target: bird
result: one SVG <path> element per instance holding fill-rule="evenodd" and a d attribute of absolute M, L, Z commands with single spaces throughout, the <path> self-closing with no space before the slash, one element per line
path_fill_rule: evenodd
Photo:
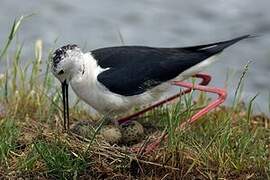
<path fill-rule="evenodd" d="M 171 86 L 170 82 L 176 80 L 181 81 L 199 72 L 216 60 L 218 55 L 225 49 L 241 40 L 251 37 L 251 35 L 246 35 L 227 40 L 207 44 L 183 47 L 161 47 L 139 46 L 130 46 L 126 45 L 122 46 L 106 47 L 92 50 L 84 53 L 77 44 L 68 44 L 55 50 L 51 59 L 51 69 L 52 73 L 61 83 L 62 88 L 64 121 L 64 129 L 69 128 L 69 114 L 68 89 L 69 83 L 77 96 L 100 113 L 106 115 L 111 116 L 129 111 L 134 107 L 137 107 L 152 103 L 160 99 L 164 93 L 168 91 Z"/>

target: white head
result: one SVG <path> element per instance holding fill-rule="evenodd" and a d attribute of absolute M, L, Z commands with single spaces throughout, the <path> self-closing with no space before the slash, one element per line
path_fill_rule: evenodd
<path fill-rule="evenodd" d="M 79 47 L 78 46 L 74 44 L 75 45 L 67 45 L 57 49 L 55 51 L 53 54 L 51 62 L 51 70 L 55 77 L 62 83 L 65 81 L 68 83 L 73 77 L 77 75 L 82 73 L 84 69 L 83 64 L 83 54 Z"/>
<path fill-rule="evenodd" d="M 62 87 L 63 107 L 64 127 L 65 129 L 69 129 L 69 115 L 68 94 L 68 85 L 71 79 L 75 77 L 77 75 L 83 74 L 84 69 L 83 60 L 83 55 L 84 55 L 77 45 L 67 45 L 57 49 L 54 53 L 52 57 L 51 64 L 51 70 L 54 75 L 61 83 Z"/>

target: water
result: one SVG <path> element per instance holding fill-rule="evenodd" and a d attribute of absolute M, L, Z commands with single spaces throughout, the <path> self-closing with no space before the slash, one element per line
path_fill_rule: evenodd
<path fill-rule="evenodd" d="M 258 111 L 268 112 L 267 107 L 269 103 L 270 83 L 269 79 L 270 73 L 270 0 L 261 0 L 257 1 L 251 0 L 192 0 L 188 1 L 172 0 L 128 0 L 108 0 L 104 1 L 96 0 L 80 0 L 74 1 L 60 0 L 56 1 L 50 0 L 1 0 L 0 15 L 0 45 L 3 45 L 7 37 L 8 32 L 14 18 L 24 14 L 37 13 L 25 22 L 19 34 L 19 40 L 25 44 L 23 57 L 25 60 L 33 56 L 33 45 L 36 39 L 43 39 L 45 52 L 54 45 L 54 41 L 57 39 L 56 47 L 69 43 L 75 43 L 88 50 L 100 47 L 122 45 L 119 35 L 119 30 L 124 38 L 124 43 L 130 45 L 169 46 L 186 46 L 228 39 L 234 37 L 245 34 L 257 34 L 262 36 L 255 39 L 246 40 L 225 51 L 218 62 L 205 70 L 214 76 L 212 85 L 224 87 L 227 73 L 234 71 L 237 76 L 233 77 L 231 72 L 228 88 L 230 94 L 227 103 L 232 101 L 234 91 L 238 79 L 244 66 L 249 60 L 253 61 L 248 74 L 245 85 L 244 98 L 247 101 L 258 92 L 260 94 L 256 101 L 256 106 Z M 4 70 L 0 66 L 0 71 Z"/>

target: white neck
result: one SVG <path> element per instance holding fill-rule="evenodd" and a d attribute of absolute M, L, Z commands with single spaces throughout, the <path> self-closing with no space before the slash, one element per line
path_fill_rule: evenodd
<path fill-rule="evenodd" d="M 99 66 L 98 66 L 97 62 L 91 54 L 92 53 L 84 53 L 80 61 L 78 62 L 81 64 L 82 70 L 79 74 L 78 72 L 74 77 L 73 75 L 72 81 L 79 81 L 83 79 L 83 78 L 87 78 L 88 81 L 96 82 L 98 74 L 107 69 L 104 69 Z"/>

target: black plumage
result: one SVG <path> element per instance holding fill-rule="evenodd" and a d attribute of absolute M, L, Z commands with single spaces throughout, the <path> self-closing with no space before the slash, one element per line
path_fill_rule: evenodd
<path fill-rule="evenodd" d="M 241 40 L 249 37 L 249 35 L 245 35 L 231 40 L 203 45 L 189 47 L 175 48 L 158 48 L 142 46 L 124 46 L 104 48 L 98 49 L 91 51 L 92 54 L 97 61 L 97 64 L 103 68 L 109 68 L 98 75 L 97 79 L 100 82 L 112 92 L 118 94 L 126 96 L 138 95 L 162 83 L 175 78 L 176 77 L 186 70 L 208 58 L 221 52 L 226 48 L 235 43 Z"/>
<path fill-rule="evenodd" d="M 78 47 L 78 46 L 74 44 L 70 45 L 72 44 L 68 44 L 68 45 L 60 47 L 61 48 L 56 49 L 52 56 L 52 58 L 53 66 L 56 67 L 60 61 L 64 59 L 66 57 L 66 53 L 68 50 L 72 50 Z"/>

